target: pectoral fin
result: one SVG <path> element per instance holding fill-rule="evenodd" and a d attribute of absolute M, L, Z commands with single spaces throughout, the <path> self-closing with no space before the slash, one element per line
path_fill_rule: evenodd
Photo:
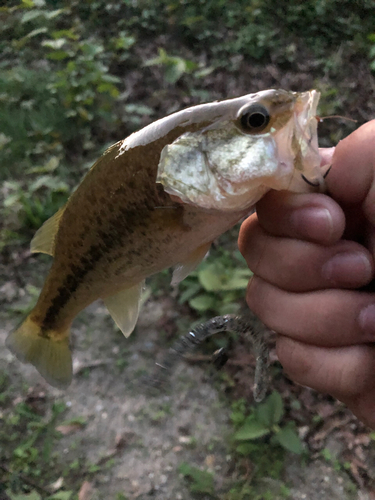
<path fill-rule="evenodd" d="M 31 242 L 30 248 L 32 253 L 44 253 L 50 255 L 54 255 L 54 245 L 55 237 L 59 228 L 59 224 L 61 217 L 65 210 L 65 206 L 64 206 L 44 223 L 38 230 L 34 236 Z"/>
<path fill-rule="evenodd" d="M 116 324 L 121 330 L 125 337 L 129 337 L 135 327 L 139 314 L 141 303 L 141 297 L 144 286 L 144 280 L 133 287 L 124 289 L 117 293 L 104 299 L 104 302 L 109 312 Z"/>
<path fill-rule="evenodd" d="M 199 264 L 203 260 L 210 248 L 212 242 L 204 244 L 196 249 L 183 261 L 175 266 L 172 277 L 171 284 L 176 285 L 190 274 Z"/>

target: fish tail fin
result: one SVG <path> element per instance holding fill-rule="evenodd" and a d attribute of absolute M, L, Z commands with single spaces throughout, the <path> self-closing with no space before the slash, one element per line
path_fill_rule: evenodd
<path fill-rule="evenodd" d="M 6 345 L 10 350 L 21 362 L 30 363 L 34 366 L 50 385 L 60 388 L 67 388 L 71 382 L 72 376 L 72 362 L 71 353 L 69 347 L 69 338 L 68 331 L 63 337 L 60 331 L 58 335 L 53 330 L 43 331 L 37 323 L 29 316 L 20 326 L 19 328 L 10 333 L 6 341 Z"/>

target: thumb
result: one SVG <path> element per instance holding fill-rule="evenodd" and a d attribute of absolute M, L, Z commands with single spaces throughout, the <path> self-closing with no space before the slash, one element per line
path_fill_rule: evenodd
<path fill-rule="evenodd" d="M 332 160 L 332 168 L 327 178 L 327 184 L 330 195 L 341 205 L 346 206 L 360 205 L 367 219 L 371 224 L 375 225 L 375 178 L 374 174 L 375 168 L 375 120 L 371 120 L 359 128 L 343 140 L 339 142 L 335 149 Z"/>

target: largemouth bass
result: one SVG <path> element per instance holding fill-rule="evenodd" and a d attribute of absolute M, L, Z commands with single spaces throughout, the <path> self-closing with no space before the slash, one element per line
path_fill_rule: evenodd
<path fill-rule="evenodd" d="M 69 334 L 72 321 L 81 310 L 98 298 L 102 298 L 115 322 L 127 337 L 134 328 L 139 314 L 141 295 L 145 278 L 167 267 L 174 266 L 173 283 L 178 282 L 188 275 L 205 256 L 213 240 L 251 212 L 256 202 L 270 189 L 300 192 L 310 190 L 305 180 L 317 185 L 324 183 L 318 150 L 316 109 L 320 94 L 315 91 L 300 93 L 277 90 L 268 90 L 228 100 L 195 106 L 158 120 L 110 147 L 93 166 L 66 204 L 38 230 L 31 243 L 31 251 L 53 255 L 54 260 L 36 305 L 22 325 L 8 336 L 7 346 L 21 361 L 31 363 L 51 385 L 64 388 L 70 384 L 72 376 L 72 362 L 69 344 Z"/>

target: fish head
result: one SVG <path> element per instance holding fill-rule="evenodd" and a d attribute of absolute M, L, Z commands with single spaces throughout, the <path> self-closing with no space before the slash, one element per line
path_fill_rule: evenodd
<path fill-rule="evenodd" d="M 162 150 L 158 167 L 157 180 L 174 199 L 207 209 L 237 211 L 252 207 L 269 189 L 305 192 L 312 189 L 302 176 L 314 185 L 323 185 L 324 179 L 318 147 L 316 110 L 320 94 L 315 90 L 301 93 L 278 90 L 267 90 L 239 98 L 195 107 L 185 110 L 185 124 L 188 131 L 182 133 Z M 184 112 L 180 112 L 182 120 Z"/>

